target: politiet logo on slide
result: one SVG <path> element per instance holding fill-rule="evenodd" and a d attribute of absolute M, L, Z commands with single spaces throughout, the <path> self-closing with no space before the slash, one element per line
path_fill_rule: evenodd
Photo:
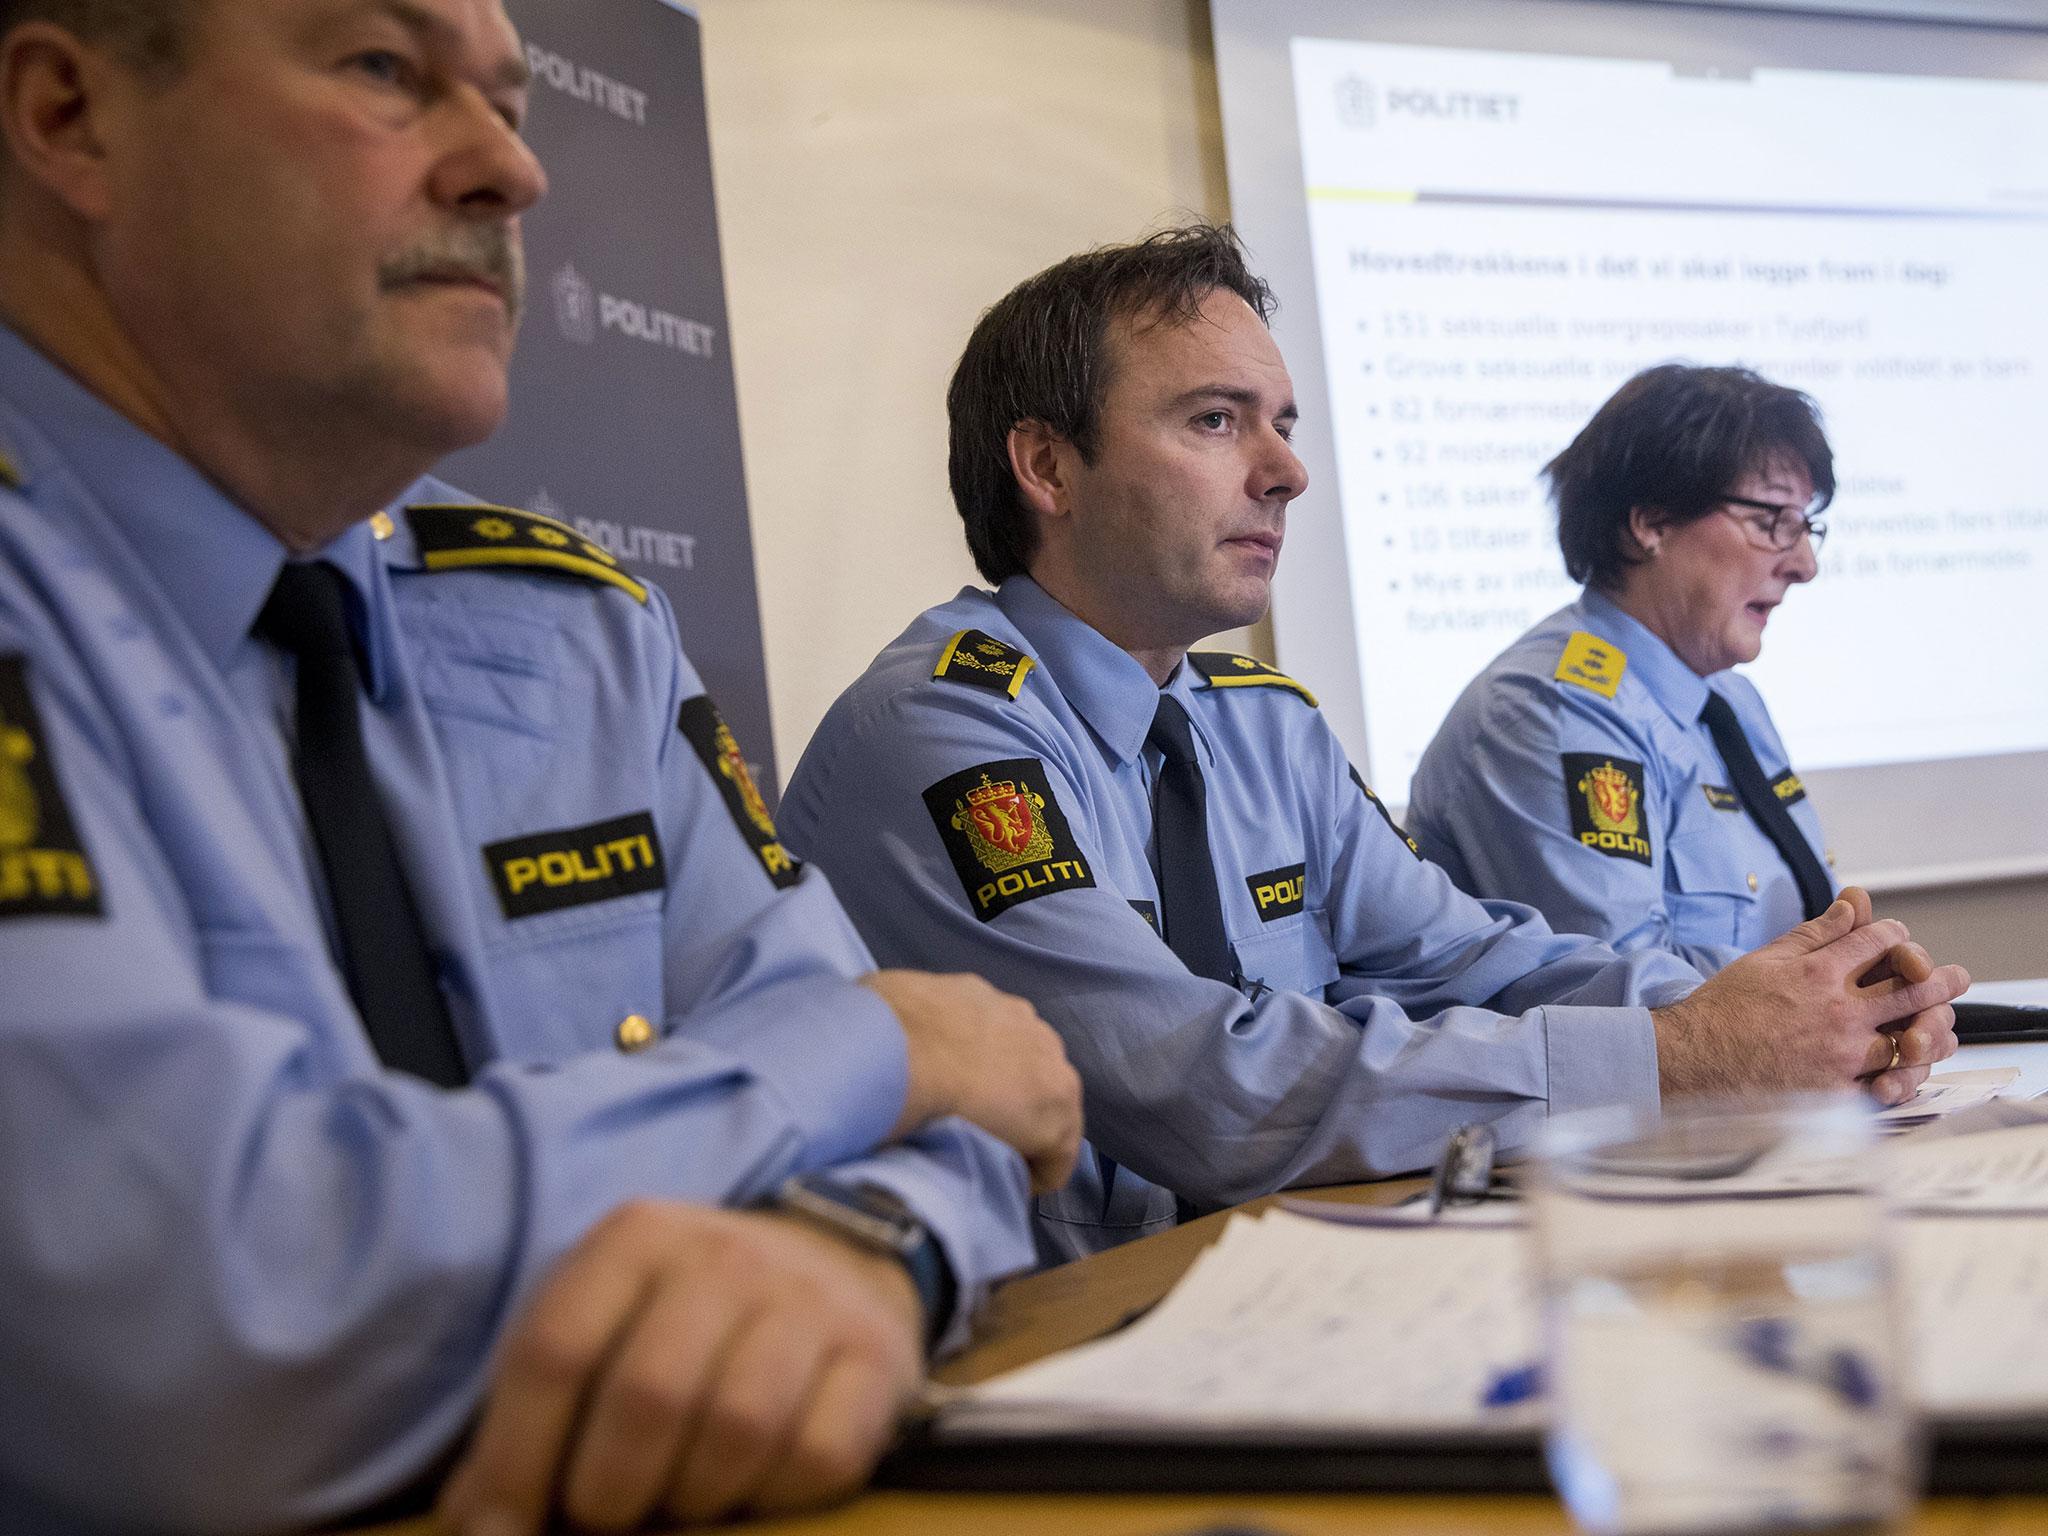
<path fill-rule="evenodd" d="M 1473 91 L 1409 85 L 1382 87 L 1354 73 L 1338 78 L 1333 87 L 1338 122 L 1347 129 L 1369 130 L 1398 119 L 1444 122 L 1453 121 L 1507 125 L 1520 120 L 1520 97 L 1514 93 Z"/>
<path fill-rule="evenodd" d="M 706 360 L 714 355 L 716 329 L 708 324 L 598 290 L 571 262 L 558 269 L 551 281 L 557 325 L 564 338 L 580 345 L 594 344 L 601 331 L 610 331 Z"/>
<path fill-rule="evenodd" d="M 1335 81 L 1334 90 L 1337 115 L 1340 123 L 1347 128 L 1370 129 L 1376 125 L 1378 116 L 1378 93 L 1372 82 L 1352 73 Z"/>

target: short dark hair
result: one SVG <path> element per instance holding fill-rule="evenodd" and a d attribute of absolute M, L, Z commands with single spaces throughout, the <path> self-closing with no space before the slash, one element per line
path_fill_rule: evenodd
<path fill-rule="evenodd" d="M 977 568 L 992 585 L 1025 571 L 1037 548 L 1037 530 L 1019 495 L 1008 454 L 1008 434 L 1020 422 L 1036 420 L 1074 445 L 1086 462 L 1096 453 L 1100 415 L 1115 361 L 1107 338 L 1112 320 L 1145 317 L 1161 324 L 1180 325 L 1191 321 L 1212 292 L 1226 289 L 1243 299 L 1266 322 L 1276 307 L 1270 288 L 1249 269 L 1243 247 L 1229 226 L 1198 222 L 1162 231 L 1136 243 L 1098 248 L 1059 262 L 1018 285 L 980 318 L 952 375 L 947 398 L 950 431 L 949 472 L 952 491 Z"/>
<path fill-rule="evenodd" d="M 53 22 L 85 41 L 110 45 L 132 67 L 155 78 L 174 74 L 183 60 L 186 27 L 198 0 L 0 0 L 0 38 L 18 25 L 35 19 Z"/>
<path fill-rule="evenodd" d="M 1831 502 L 1836 488 L 1832 453 L 1814 400 L 1740 367 L 1703 367 L 1672 363 L 1639 372 L 1607 401 L 1567 447 L 1543 468 L 1557 510 L 1559 543 L 1571 578 L 1604 589 L 1617 585 L 1625 568 L 1642 560 L 1627 532 L 1631 508 L 1654 509 L 1663 524 L 1684 524 L 1708 515 L 1744 474 L 1782 456 L 1805 464 L 1822 508 Z"/>

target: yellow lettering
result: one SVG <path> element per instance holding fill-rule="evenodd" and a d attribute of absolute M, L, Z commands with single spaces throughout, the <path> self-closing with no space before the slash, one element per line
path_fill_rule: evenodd
<path fill-rule="evenodd" d="M 761 845 L 759 852 L 766 868 L 772 873 L 778 873 L 786 871 L 793 867 L 793 861 L 784 846 L 777 842 Z"/>
<path fill-rule="evenodd" d="M 640 868 L 651 868 L 654 863 L 654 855 L 651 841 L 646 834 L 639 834 L 632 840 L 640 855 L 641 861 Z"/>
<path fill-rule="evenodd" d="M 973 897 L 977 907 L 986 909 L 998 896 L 1017 897 L 1027 892 L 1047 890 L 1086 878 L 1086 867 L 1082 861 L 1073 859 L 1047 861 L 1025 869 L 1009 871 L 975 889 Z M 780 844 L 770 845 L 779 851 Z"/>
<path fill-rule="evenodd" d="M 506 861 L 502 871 L 510 892 L 515 895 L 541 876 L 537 862 L 531 858 L 522 857 Z"/>
<path fill-rule="evenodd" d="M 1256 903 L 1262 912 L 1270 906 L 1291 904 L 1300 901 L 1303 895 L 1303 877 L 1297 877 L 1281 880 L 1257 887 L 1255 893 Z"/>
<path fill-rule="evenodd" d="M 26 851 L 30 873 L 38 895 L 46 899 L 55 899 L 65 894 L 69 883 L 63 868 L 63 855 L 55 850 L 31 849 Z"/>
<path fill-rule="evenodd" d="M 576 866 L 569 854 L 561 851 L 551 851 L 539 855 L 540 876 L 544 884 L 556 886 L 572 883 L 576 880 Z"/>
<path fill-rule="evenodd" d="M 1579 840 L 1587 846 L 1610 851 L 1635 853 L 1647 856 L 1651 853 L 1648 841 L 1641 836 L 1602 831 L 1579 833 Z"/>
<path fill-rule="evenodd" d="M 50 900 L 70 899 L 89 900 L 95 893 L 95 885 L 90 868 L 83 856 L 69 850 L 23 849 L 0 856 L 0 903 L 18 902 L 34 897 Z"/>

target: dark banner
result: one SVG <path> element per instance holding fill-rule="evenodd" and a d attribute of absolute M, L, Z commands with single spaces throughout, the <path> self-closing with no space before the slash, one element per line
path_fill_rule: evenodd
<path fill-rule="evenodd" d="M 662 588 L 673 603 L 685 648 L 745 749 L 757 785 L 777 786 L 711 172 L 698 19 L 660 0 L 506 0 L 534 72 L 526 134 L 551 179 L 549 194 L 525 219 L 529 303 L 513 371 L 511 414 L 492 441 L 449 458 L 438 472 L 480 497 L 560 518 L 616 555 L 637 576 Z"/>

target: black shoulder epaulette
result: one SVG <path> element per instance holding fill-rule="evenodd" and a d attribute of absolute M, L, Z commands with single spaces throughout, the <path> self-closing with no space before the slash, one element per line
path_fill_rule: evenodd
<path fill-rule="evenodd" d="M 1187 660 L 1212 688 L 1243 687 L 1274 687 L 1293 691 L 1313 707 L 1319 705 L 1315 695 L 1302 684 L 1257 659 L 1228 652 L 1189 652 Z"/>
<path fill-rule="evenodd" d="M 1001 693 L 1012 699 L 1018 698 L 1026 674 L 1037 664 L 1031 656 L 976 629 L 968 628 L 954 634 L 945 645 L 932 674 L 933 679 L 978 687 Z"/>
<path fill-rule="evenodd" d="M 614 556 L 556 519 L 522 510 L 482 504 L 420 504 L 404 508 L 425 567 L 429 571 L 471 567 L 519 567 L 567 574 L 616 586 L 643 604 L 647 601 L 647 588 L 624 572 Z"/>

